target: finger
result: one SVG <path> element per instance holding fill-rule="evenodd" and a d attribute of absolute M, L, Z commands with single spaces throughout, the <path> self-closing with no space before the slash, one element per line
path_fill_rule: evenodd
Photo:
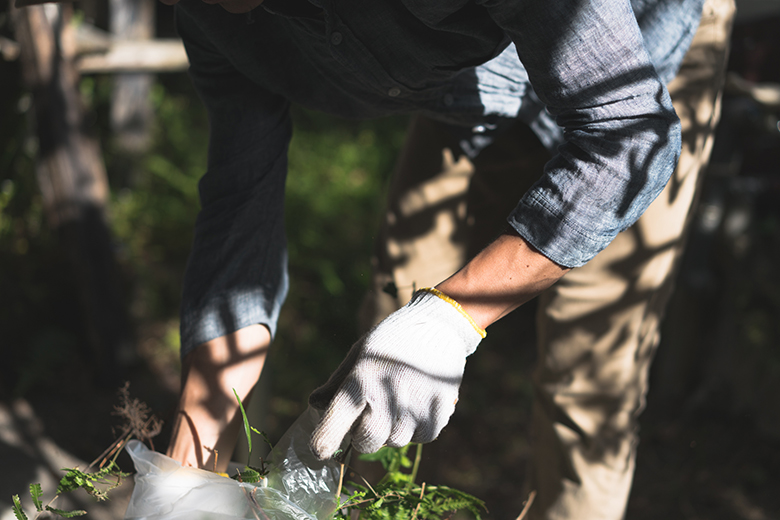
<path fill-rule="evenodd" d="M 321 410 L 326 410 L 329 406 L 338 389 L 343 381 L 333 381 L 329 380 L 329 381 L 312 392 L 309 397 L 309 404 L 316 409 Z"/>
<path fill-rule="evenodd" d="M 331 402 L 313 433 L 310 439 L 310 448 L 313 454 L 320 460 L 330 459 L 340 447 L 342 442 L 351 429 L 353 425 L 365 408 L 365 401 L 359 401 L 349 396 L 343 389 Z"/>
<path fill-rule="evenodd" d="M 379 450 L 382 446 L 386 444 L 390 436 L 392 425 L 392 417 L 388 409 L 378 409 L 374 407 L 367 407 L 352 432 L 352 444 L 358 452 L 365 453 L 373 453 Z"/>
<path fill-rule="evenodd" d="M 409 444 L 416 429 L 416 422 L 410 419 L 399 422 L 394 428 L 388 439 L 387 444 L 389 446 L 399 448 Z"/>
<path fill-rule="evenodd" d="M 411 442 L 420 443 L 427 443 L 436 439 L 442 430 L 448 423 L 455 410 L 457 399 L 457 392 L 454 395 L 450 394 L 443 397 L 435 398 L 429 407 L 429 416 L 427 420 L 421 421 L 412 436 Z"/>

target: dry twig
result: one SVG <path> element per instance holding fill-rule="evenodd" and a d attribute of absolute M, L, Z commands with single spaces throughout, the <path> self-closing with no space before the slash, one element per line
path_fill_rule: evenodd
<path fill-rule="evenodd" d="M 534 500 L 536 495 L 536 490 L 530 492 L 528 498 L 525 502 L 524 508 L 519 515 L 516 520 L 523 520 L 527 514 Z"/>
<path fill-rule="evenodd" d="M 412 515 L 412 519 L 410 520 L 416 520 L 417 518 L 417 514 L 422 503 L 422 501 L 424 494 L 426 484 L 427 483 L 423 482 L 421 487 L 421 491 L 419 499 L 420 501 L 415 508 Z"/>

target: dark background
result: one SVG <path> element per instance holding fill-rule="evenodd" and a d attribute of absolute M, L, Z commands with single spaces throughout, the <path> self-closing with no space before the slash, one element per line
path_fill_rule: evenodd
<path fill-rule="evenodd" d="M 123 381 L 165 421 L 172 415 L 178 388 L 178 304 L 181 278 L 197 209 L 196 183 L 205 162 L 206 120 L 184 73 L 156 75 L 150 97 L 154 114 L 150 145 L 141 153 L 129 153 L 118 144 L 109 122 L 113 75 L 95 75 L 82 77 L 79 90 L 88 108 L 90 133 L 100 142 L 111 189 L 108 221 L 120 275 L 119 289 L 128 321 L 121 352 L 111 356 L 95 350 L 62 236 L 47 223 L 34 171 L 36 151 L 30 96 L 21 83 L 19 61 L 0 61 L 0 354 L 0 520 L 8 517 L 12 493 L 24 494 L 29 481 L 53 481 L 64 458 L 90 462 L 113 440 L 111 410 Z M 727 92 L 715 149 L 676 293 L 668 309 L 662 342 L 653 370 L 648 407 L 643 417 L 636 477 L 627 515 L 628 519 L 780 519 L 780 336 L 780 282 L 776 267 L 780 258 L 780 108 L 761 105 L 748 97 Z M 344 121 L 295 109 L 296 132 L 291 146 L 287 209 L 292 285 L 260 389 L 266 397 L 258 426 L 276 440 L 305 407 L 307 394 L 327 377 L 359 333 L 355 317 L 368 282 L 371 244 L 382 206 L 382 192 L 403 137 L 406 118 L 367 122 Z M 492 518 L 516 518 L 525 497 L 519 492 L 530 450 L 527 439 L 531 385 L 529 377 L 534 358 L 532 303 L 495 325 L 478 353 L 469 361 L 458 410 L 439 440 L 425 447 L 421 478 L 430 484 L 448 484 L 486 499 Z M 780 84 L 780 22 L 775 15 L 741 18 L 734 31 L 730 70 L 751 81 Z M 171 35 L 169 8 L 157 7 L 157 34 Z M 0 17 L 0 35 L 14 35 L 6 10 Z M 94 515 L 122 516 L 121 497 L 114 508 Z M 522 344 L 511 332 L 518 326 L 529 332 Z M 164 449 L 169 432 L 164 430 L 155 447 Z M 105 23 L 99 10 L 93 12 L 95 24 Z"/>

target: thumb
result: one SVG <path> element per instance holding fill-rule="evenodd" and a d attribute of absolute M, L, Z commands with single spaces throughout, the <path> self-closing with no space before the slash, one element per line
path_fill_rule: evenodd
<path fill-rule="evenodd" d="M 339 378 L 333 377 L 323 385 L 313 391 L 309 397 L 309 404 L 314 408 L 318 410 L 326 410 L 331 402 L 342 383 L 344 378 Z"/>
<path fill-rule="evenodd" d="M 326 410 L 339 389 L 347 378 L 355 365 L 360 354 L 360 350 L 365 339 L 365 337 L 360 340 L 350 349 L 345 358 L 331 375 L 326 383 L 313 391 L 309 397 L 309 404 L 316 409 L 321 410 Z"/>

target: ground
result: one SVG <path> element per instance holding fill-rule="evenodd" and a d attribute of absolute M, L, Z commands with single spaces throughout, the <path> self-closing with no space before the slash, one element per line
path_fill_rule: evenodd
<path fill-rule="evenodd" d="M 668 403 L 653 400 L 652 392 L 643 422 L 635 482 L 626 517 L 631 520 L 734 520 L 768 520 L 780 518 L 780 472 L 780 439 L 758 417 L 736 415 L 722 405 L 724 398 L 715 392 L 698 403 L 670 411 Z M 527 439 L 529 391 L 528 373 L 534 357 L 532 345 L 518 345 L 499 341 L 502 336 L 500 329 L 491 335 L 498 340 L 481 348 L 480 355 L 469 363 L 457 412 L 439 440 L 425 447 L 420 479 L 432 484 L 446 484 L 474 494 L 487 502 L 490 518 L 513 520 L 521 510 L 525 496 L 519 491 L 531 448 Z M 50 493 L 56 486 L 55 479 L 61 467 L 84 464 L 99 454 L 112 440 L 112 429 L 119 420 L 111 414 L 117 388 L 72 375 L 67 384 L 61 381 L 39 386 L 27 399 L 5 398 L 0 405 L 0 456 L 4 470 L 0 479 L 0 520 L 11 520 L 10 498 L 13 493 L 25 494 L 28 483 L 39 480 Z M 126 374 L 134 396 L 146 401 L 165 419 L 173 411 L 177 381 L 174 367 L 154 366 L 141 362 Z M 132 486 L 128 481 L 107 505 L 94 504 L 88 497 L 78 496 L 74 506 L 86 508 L 94 519 L 122 518 Z M 512 316 L 506 326 L 529 325 L 533 318 L 531 310 Z M 274 422 L 281 431 L 294 417 L 278 416 Z M 499 370 L 508 362 L 527 369 L 516 372 Z M 663 381 L 653 380 L 662 397 Z M 165 431 L 155 447 L 164 448 Z M 128 459 L 120 459 L 125 468 L 130 467 Z"/>

